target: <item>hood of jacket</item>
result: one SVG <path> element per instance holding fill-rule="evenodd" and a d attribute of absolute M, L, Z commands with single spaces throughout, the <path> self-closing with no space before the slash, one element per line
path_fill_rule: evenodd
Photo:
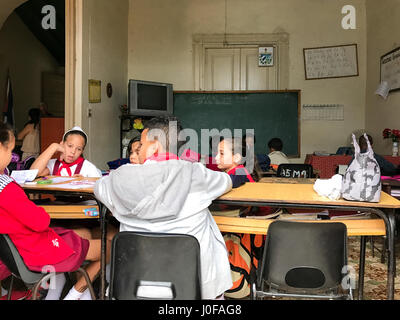
<path fill-rule="evenodd" d="M 110 173 L 108 181 L 110 193 L 110 199 L 119 215 L 124 216 L 128 216 L 140 219 L 155 221 L 169 220 L 174 218 L 180 211 L 190 191 L 191 187 L 193 164 L 189 162 L 180 160 L 171 160 L 160 162 L 150 161 L 142 165 L 137 165 L 127 164 Z"/>

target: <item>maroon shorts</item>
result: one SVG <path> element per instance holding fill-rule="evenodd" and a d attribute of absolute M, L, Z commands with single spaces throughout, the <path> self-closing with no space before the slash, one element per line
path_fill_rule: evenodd
<path fill-rule="evenodd" d="M 75 252 L 66 259 L 58 263 L 50 266 L 55 267 L 55 272 L 70 272 L 75 271 L 80 268 L 83 262 L 85 261 L 89 247 L 89 240 L 84 239 L 77 235 L 74 231 L 60 227 L 54 227 L 53 229 L 66 243 Z M 28 266 L 29 269 L 33 271 L 37 271 L 41 272 L 44 265 L 40 266 Z"/>

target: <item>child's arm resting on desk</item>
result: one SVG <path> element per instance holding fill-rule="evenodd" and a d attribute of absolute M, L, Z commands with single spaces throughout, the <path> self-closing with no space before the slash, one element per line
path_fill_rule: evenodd
<path fill-rule="evenodd" d="M 207 187 L 207 196 L 211 201 L 219 197 L 232 189 L 232 181 L 230 177 L 227 173 L 215 171 L 208 169 L 201 165 L 199 166 L 203 172 L 205 178 L 205 182 Z"/>
<path fill-rule="evenodd" d="M 10 183 L 0 194 L 0 206 L 14 218 L 30 229 L 38 232 L 46 230 L 49 226 L 50 222 L 50 217 L 44 209 L 37 206 L 31 201 L 30 201 L 26 195 L 20 187 L 14 183 Z"/>
<path fill-rule="evenodd" d="M 104 177 L 96 181 L 96 183 L 94 187 L 94 193 L 97 199 L 107 207 L 111 213 L 114 212 L 115 208 L 114 209 L 113 203 L 111 199 L 111 195 L 110 191 L 108 187 L 110 179 L 109 175 Z"/>

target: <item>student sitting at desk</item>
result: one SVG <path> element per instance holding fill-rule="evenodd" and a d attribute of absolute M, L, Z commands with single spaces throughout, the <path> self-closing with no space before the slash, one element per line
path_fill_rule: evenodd
<path fill-rule="evenodd" d="M 271 167 L 275 170 L 277 170 L 278 166 L 283 163 L 290 163 L 290 162 L 285 153 L 282 152 L 283 147 L 283 143 L 281 139 L 279 138 L 273 138 L 268 142 L 268 146 L 270 150 L 270 152 L 268 155 L 270 159 L 270 163 Z"/>
<path fill-rule="evenodd" d="M 216 157 L 216 162 L 219 169 L 227 173 L 232 178 L 232 187 L 236 188 L 248 182 L 253 183 L 259 181 L 261 177 L 260 170 L 257 159 L 252 151 L 248 148 L 245 139 L 238 137 L 222 139 L 218 146 L 218 153 Z M 269 207 L 241 207 L 240 214 L 241 216 L 252 215 L 266 215 L 272 213 L 273 209 Z M 232 206 L 218 205 L 220 210 L 233 209 L 238 207 Z M 251 173 L 247 170 L 246 166 L 251 169 Z M 215 205 L 212 210 L 217 209 Z M 252 164 L 251 161 L 255 161 Z"/>
<path fill-rule="evenodd" d="M 381 174 L 381 176 L 391 176 L 396 175 L 400 173 L 399 171 L 392 163 L 388 161 L 383 157 L 379 155 L 374 152 L 374 156 L 380 168 Z M 364 153 L 367 152 L 368 148 L 367 142 L 362 134 L 359 138 L 360 153 Z M 373 142 L 373 138 L 369 135 L 367 135 L 369 141 L 372 148 Z M 349 163 L 349 166 L 352 161 L 353 161 L 354 157 L 354 155 L 352 159 Z"/>
<path fill-rule="evenodd" d="M 148 121 L 141 135 L 141 145 L 139 156 L 140 165 L 129 164 L 122 166 L 96 182 L 94 192 L 97 198 L 108 207 L 112 214 L 120 223 L 120 231 L 133 231 L 188 234 L 196 237 L 200 244 L 201 276 L 202 299 L 214 299 L 220 296 L 232 286 L 232 282 L 227 251 L 223 238 L 208 208 L 212 201 L 230 190 L 232 186 L 231 178 L 225 173 L 209 170 L 202 163 L 179 160 L 175 153 L 179 150 L 177 141 L 170 141 L 169 128 L 176 128 L 178 138 L 181 127 L 174 117 L 157 117 Z"/>
<path fill-rule="evenodd" d="M 100 271 L 101 239 L 86 239 L 83 235 L 87 233 L 85 229 L 77 230 L 70 230 L 62 228 L 49 228 L 50 218 L 46 211 L 30 201 L 24 191 L 13 179 L 0 173 L 0 234 L 8 234 L 29 269 L 33 271 L 41 272 L 43 267 L 52 266 L 56 272 L 71 272 L 77 270 L 85 260 L 91 261 L 86 270 L 92 282 Z M 4 171 L 11 159 L 11 154 L 15 144 L 15 139 L 12 129 L 7 125 L 0 123 L 0 172 Z M 81 277 L 67 295 L 65 300 L 92 300 L 83 277 Z M 55 288 L 50 287 L 45 300 L 59 299 L 65 282 L 64 273 L 56 275 L 56 283 Z M 107 245 L 107 259 L 109 260 L 111 241 Z"/>
<path fill-rule="evenodd" d="M 131 164 L 139 164 L 139 152 L 141 144 L 140 141 L 140 136 L 136 136 L 135 138 L 131 139 L 128 145 L 127 152 L 127 157 L 128 157 Z"/>
<path fill-rule="evenodd" d="M 38 169 L 38 176 L 45 176 L 49 175 L 60 176 L 72 176 L 95 177 L 101 177 L 102 175 L 100 170 L 94 165 L 83 157 L 83 152 L 88 140 L 86 133 L 79 127 L 75 127 L 65 132 L 61 143 L 53 143 L 35 160 L 30 169 Z M 59 159 L 51 159 L 56 152 L 62 153 Z"/>
<path fill-rule="evenodd" d="M 31 156 L 35 158 L 39 157 L 40 149 L 40 134 L 39 130 L 40 120 L 40 108 L 31 108 L 28 113 L 29 117 L 29 121 L 25 125 L 23 130 L 17 134 L 17 140 L 23 140 L 23 143 L 21 149 L 23 152 L 21 160 L 23 161 Z"/>

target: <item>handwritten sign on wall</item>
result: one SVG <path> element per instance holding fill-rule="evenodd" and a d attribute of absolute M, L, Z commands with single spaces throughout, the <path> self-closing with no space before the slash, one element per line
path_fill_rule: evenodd
<path fill-rule="evenodd" d="M 381 82 L 387 81 L 391 91 L 400 90 L 400 47 L 397 48 L 382 56 L 380 61 L 381 67 Z"/>
<path fill-rule="evenodd" d="M 349 45 L 331 46 L 327 47 L 309 48 L 303 49 L 305 66 L 305 76 L 306 80 L 331 78 L 359 76 L 358 63 L 357 44 L 351 44 Z"/>

